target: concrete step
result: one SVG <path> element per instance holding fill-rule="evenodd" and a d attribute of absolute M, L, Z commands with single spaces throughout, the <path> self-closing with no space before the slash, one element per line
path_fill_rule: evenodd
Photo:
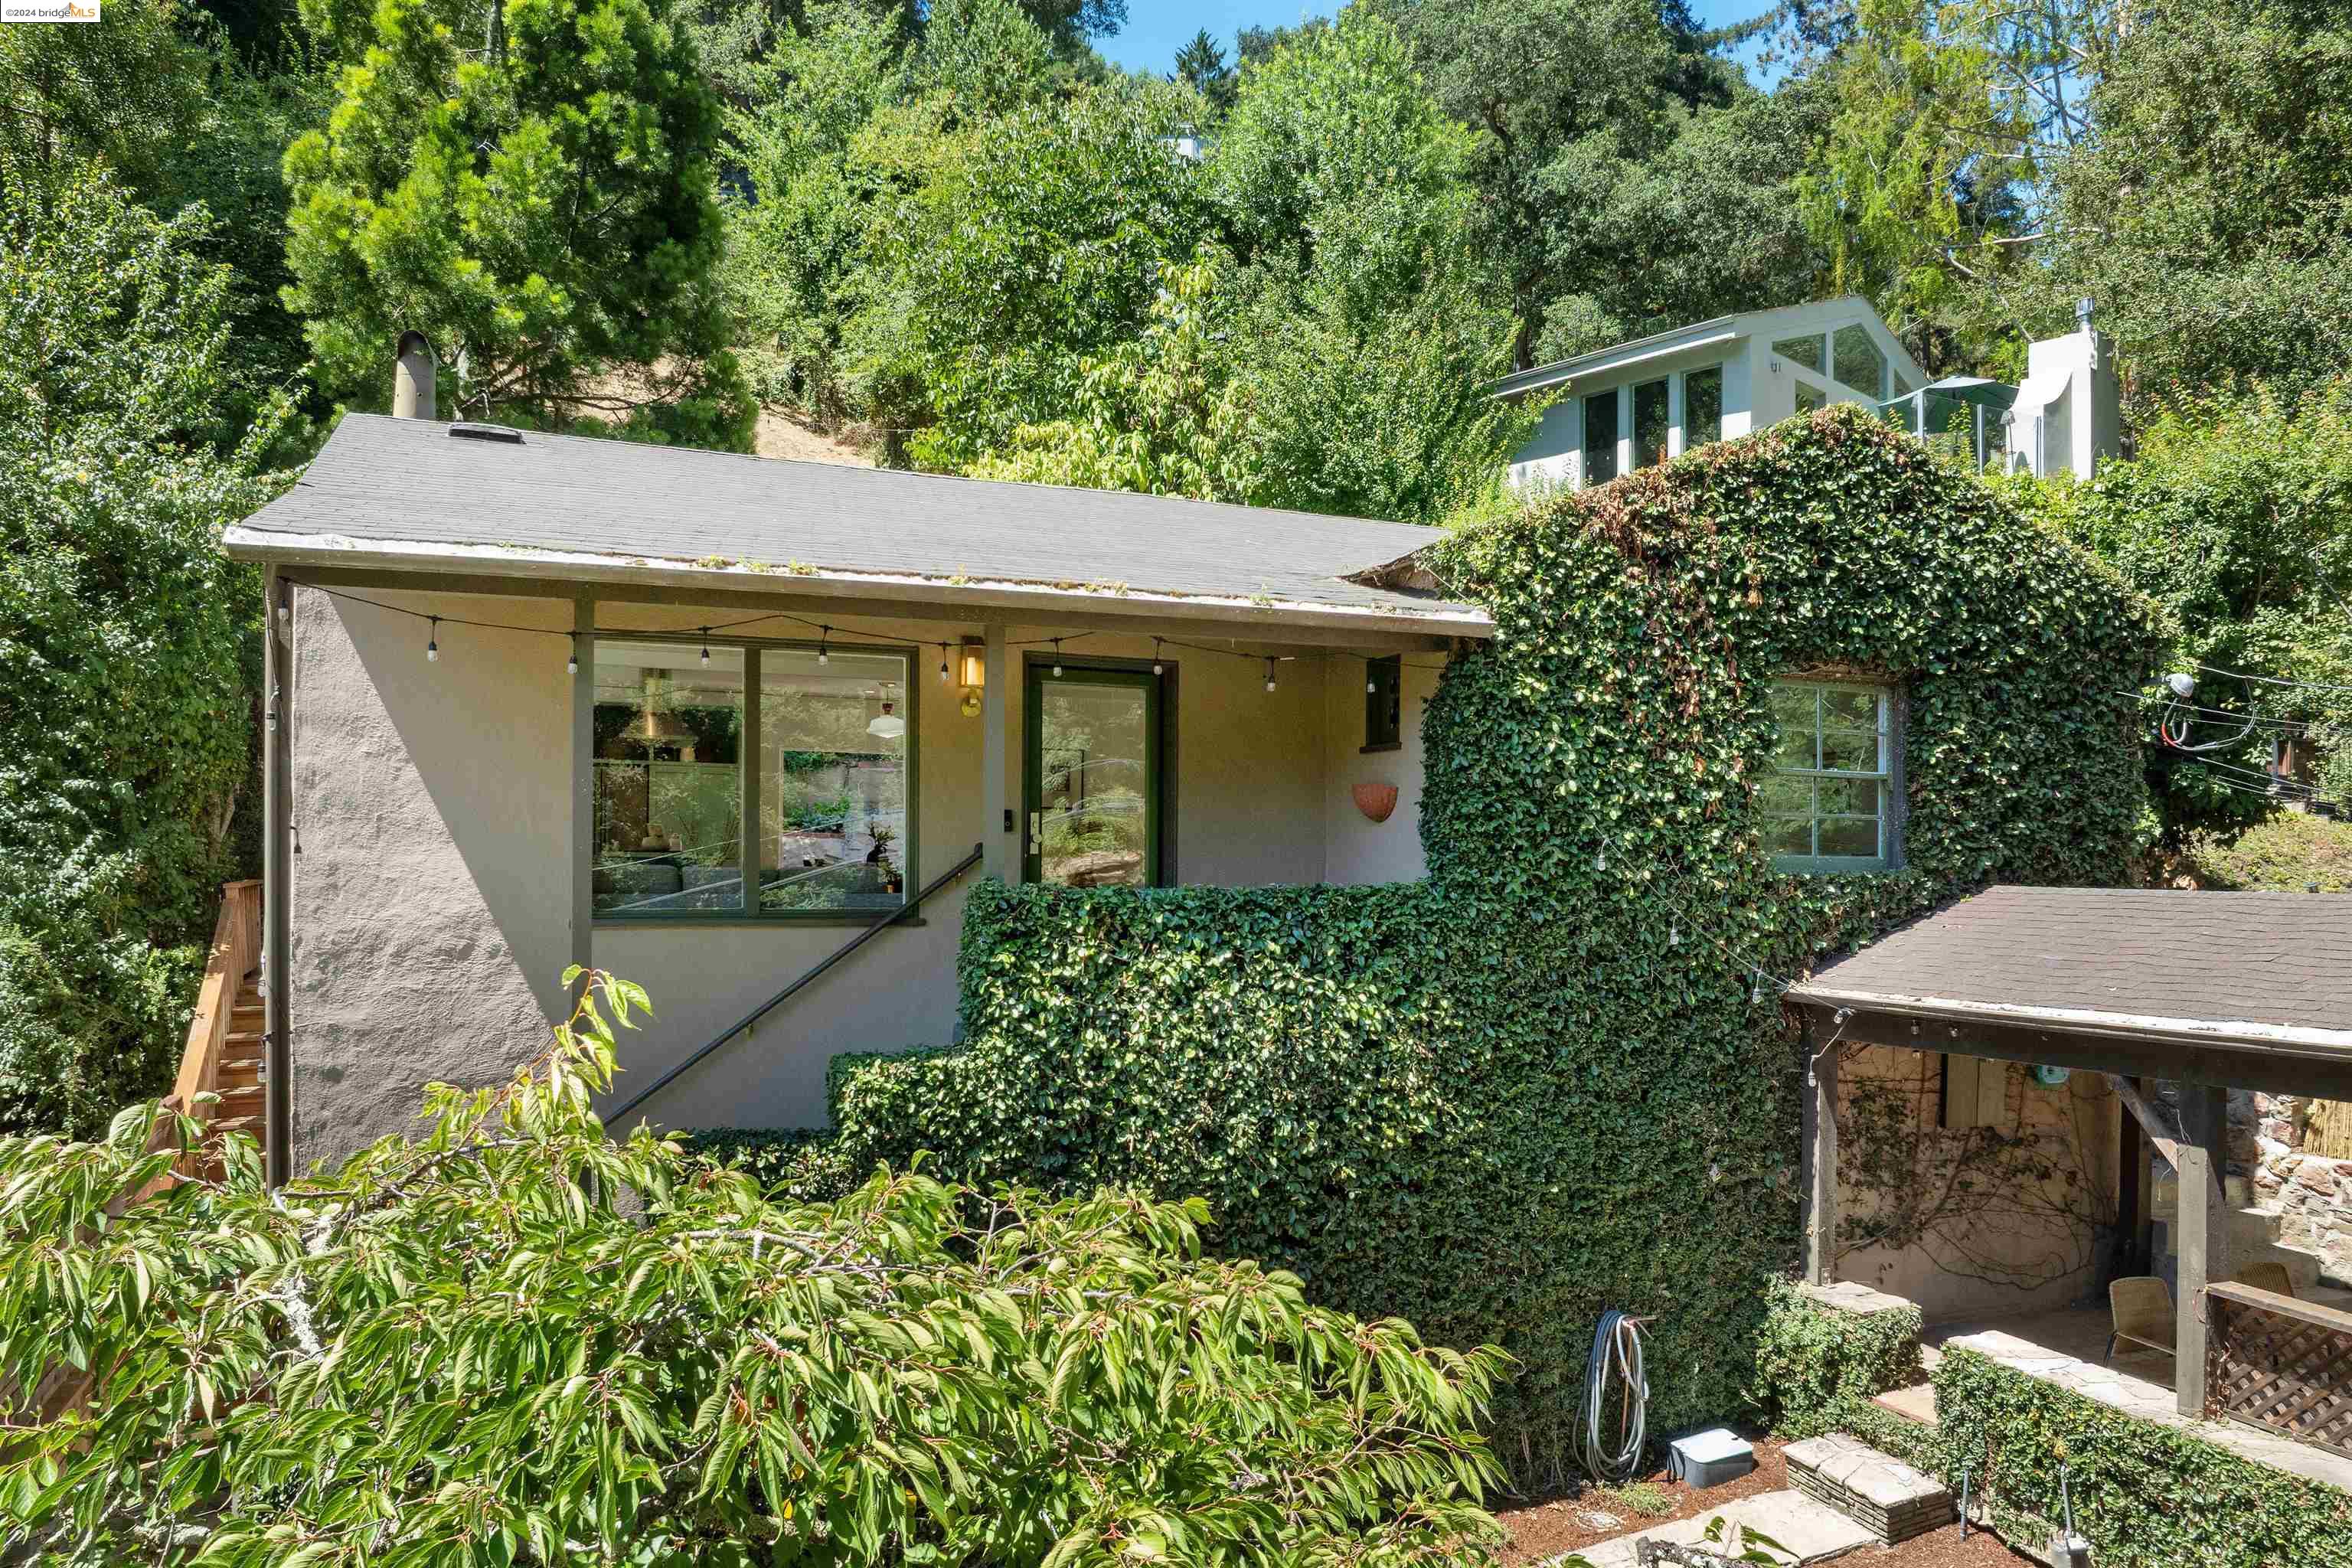
<path fill-rule="evenodd" d="M 1894 1545 L 1951 1522 L 1956 1516 L 1951 1491 L 1941 1482 L 1846 1434 L 1835 1434 L 1791 1444 L 1784 1451 L 1787 1473 L 1795 1489 L 1858 1522 L 1881 1544 Z"/>
<path fill-rule="evenodd" d="M 1782 1551 L 1760 1548 L 1779 1568 L 1823 1562 L 1878 1543 L 1867 1528 L 1832 1508 L 1791 1489 L 1731 1500 L 1717 1509 L 1583 1548 L 1578 1554 L 1594 1568 L 1636 1568 L 1642 1541 L 1655 1541 L 1679 1545 L 1700 1545 L 1710 1521 L 1723 1519 L 1727 1554 L 1739 1552 L 1738 1527 L 1744 1525 L 1780 1544 Z"/>
<path fill-rule="evenodd" d="M 1938 1426 L 1933 1384 L 1922 1384 L 1877 1394 L 1871 1402 L 1876 1406 L 1916 1425 L 1932 1429 Z"/>

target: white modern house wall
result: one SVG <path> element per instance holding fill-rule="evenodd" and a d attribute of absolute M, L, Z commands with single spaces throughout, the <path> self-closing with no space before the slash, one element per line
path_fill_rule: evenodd
<path fill-rule="evenodd" d="M 1928 378 L 1867 301 L 1853 295 L 1719 318 L 1524 371 L 1496 384 L 1497 396 L 1550 395 L 1538 432 L 1509 466 L 1516 485 L 1580 488 L 1681 455 L 1708 442 L 1744 436 L 1800 412 L 1836 403 L 1878 404 L 1916 392 Z"/>

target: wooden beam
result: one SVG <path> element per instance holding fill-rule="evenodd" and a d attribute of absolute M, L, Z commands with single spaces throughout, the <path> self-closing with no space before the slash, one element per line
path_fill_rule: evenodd
<path fill-rule="evenodd" d="M 1325 626 L 1252 618 L 1251 612 L 1175 601 L 1129 614 L 1046 605 L 1005 606 L 971 603 L 949 584 L 922 584 L 921 597 L 894 598 L 878 595 L 828 595 L 635 583 L 600 578 L 592 584 L 594 596 L 611 615 L 629 605 L 691 606 L 734 617 L 777 611 L 839 626 L 845 618 L 932 622 L 950 626 L 1022 626 L 1123 634 L 1148 638 L 1158 633 L 1212 645 L 1235 643 L 1240 650 L 1308 647 L 1378 652 L 1445 652 L 1454 645 L 1449 635 L 1381 626 Z M 304 582 L 333 590 L 450 594 L 522 598 L 572 598 L 587 584 L 566 578 L 306 565 L 286 569 Z M 814 635 L 813 628 L 779 627 L 774 635 Z"/>
<path fill-rule="evenodd" d="M 2218 1087 L 2183 1088 L 2186 1139 L 2178 1146 L 2176 1220 L 2179 1225 L 2176 1354 L 2177 1409 L 2185 1416 L 2202 1419 L 2207 1403 L 2208 1305 L 2205 1291 L 2208 1282 L 2230 1279 L 2228 1214 L 2224 1195 L 2227 1133 L 2226 1090 Z"/>
<path fill-rule="evenodd" d="M 2105 1079 L 2146 1134 L 2148 1142 L 2168 1163 L 2177 1163 L 2177 1152 L 2180 1134 L 2162 1110 L 2145 1096 L 2136 1079 L 2108 1072 Z"/>
<path fill-rule="evenodd" d="M 2276 1047 L 2230 1044 L 2195 1045 L 2136 1036 L 2125 1031 L 2064 1031 L 2037 1023 L 2014 1025 L 1948 1019 L 1808 999 L 1799 1004 L 1821 1028 L 1843 1010 L 1852 1013 L 1844 1032 L 1847 1042 L 1989 1058 L 2123 1076 L 2336 1100 L 2352 1100 L 2352 1058 L 2299 1054 Z"/>
<path fill-rule="evenodd" d="M 1837 1032 L 1832 1028 L 1827 1036 L 1830 1045 L 1816 1047 L 1814 1028 L 1809 1025 L 1800 1033 L 1805 1074 L 1801 1114 L 1804 1126 L 1804 1232 L 1806 1279 L 1816 1285 L 1833 1283 L 1837 1254 L 1836 1236 L 1838 1224 L 1836 1102 L 1838 1068 Z"/>

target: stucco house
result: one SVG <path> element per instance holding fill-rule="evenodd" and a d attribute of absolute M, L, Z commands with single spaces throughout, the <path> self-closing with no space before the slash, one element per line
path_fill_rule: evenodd
<path fill-rule="evenodd" d="M 1072 886 L 1353 883 L 1420 877 L 1421 709 L 1452 648 L 1493 631 L 1484 611 L 1447 600 L 1412 563 L 1430 529 L 1171 500 L 757 458 L 357 414 L 341 421 L 298 486 L 226 535 L 230 553 L 265 567 L 270 615 L 266 970 L 266 1144 L 276 1170 L 296 1171 L 404 1126 L 427 1080 L 484 1081 L 530 1056 L 564 1008 L 567 964 L 598 966 L 647 985 L 657 1016 L 633 1042 L 624 1097 L 705 1046 L 880 921 L 890 924 L 793 1002 L 787 1027 L 759 1032 L 758 1072 L 730 1058 L 679 1076 L 645 1112 L 668 1126 L 788 1126 L 822 1122 L 824 1067 L 836 1053 L 950 1043 L 956 1031 L 959 910 L 975 872 Z"/>
<path fill-rule="evenodd" d="M 1850 295 L 1704 321 L 1528 369 L 1493 384 L 1498 398 L 1549 397 L 1539 427 L 1509 465 L 1517 486 L 1581 489 L 1664 460 L 1714 441 L 1734 439 L 1802 412 L 1842 403 L 1872 406 L 1914 436 L 1954 443 L 1980 468 L 2086 474 L 2120 442 L 2120 395 L 2111 344 L 2091 329 L 2086 300 L 2075 333 L 2031 344 L 2028 380 L 2016 388 L 1975 376 L 1931 380 L 1866 300 Z"/>

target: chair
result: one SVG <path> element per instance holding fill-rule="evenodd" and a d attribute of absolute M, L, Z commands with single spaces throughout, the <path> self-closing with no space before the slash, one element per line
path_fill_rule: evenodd
<path fill-rule="evenodd" d="M 2162 1279 L 2153 1277 L 2127 1277 L 2112 1281 L 2109 1289 L 2113 1327 L 2105 1359 L 2111 1362 L 2119 1341 L 2173 1354 L 2176 1347 L 2176 1320 L 2170 1294 Z"/>
<path fill-rule="evenodd" d="M 2250 1262 L 2235 1273 L 2235 1282 L 2293 1298 L 2295 1294 L 2289 1271 L 2284 1264 L 2274 1259 Z"/>

